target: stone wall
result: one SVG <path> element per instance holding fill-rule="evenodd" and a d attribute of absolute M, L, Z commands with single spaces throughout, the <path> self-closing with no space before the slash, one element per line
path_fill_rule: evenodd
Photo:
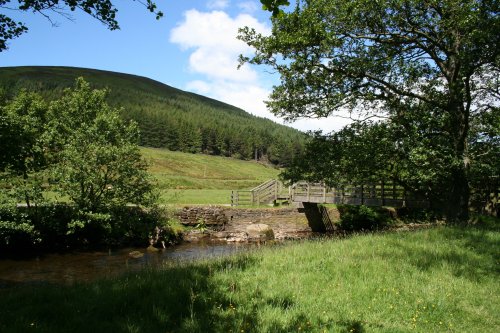
<path fill-rule="evenodd" d="M 188 226 L 196 226 L 201 222 L 208 226 L 217 226 L 227 224 L 228 220 L 223 208 L 215 206 L 210 206 L 206 207 L 185 207 L 180 211 L 176 214 L 182 224 Z"/>
<path fill-rule="evenodd" d="M 248 240 L 249 230 L 253 230 L 256 225 L 261 226 L 265 225 L 272 229 L 273 233 L 275 239 L 282 239 L 301 238 L 312 233 L 311 227 L 303 210 L 295 208 L 274 208 L 248 209 L 213 206 L 205 207 L 185 207 L 176 214 L 183 225 L 190 226 L 195 226 L 203 221 L 208 228 L 207 232 L 200 233 L 195 230 L 187 235 L 187 239 L 203 237 L 210 237 L 216 239 L 232 241 L 243 241 Z"/>

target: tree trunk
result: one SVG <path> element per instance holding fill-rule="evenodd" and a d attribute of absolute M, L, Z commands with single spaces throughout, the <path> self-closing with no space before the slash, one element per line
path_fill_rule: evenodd
<path fill-rule="evenodd" d="M 467 173 L 466 166 L 454 168 L 451 172 L 449 192 L 447 194 L 444 213 L 448 221 L 454 223 L 468 220 L 469 214 L 469 199 L 470 191 Z"/>
<path fill-rule="evenodd" d="M 453 146 L 453 157 L 454 161 L 450 167 L 450 174 L 448 186 L 448 192 L 446 196 L 445 208 L 444 212 L 448 221 L 453 223 L 461 221 L 467 221 L 469 216 L 469 199 L 470 193 L 468 172 L 469 166 L 469 161 L 467 155 L 467 140 L 469 129 L 469 111 L 464 105 L 464 88 L 463 83 L 457 81 L 455 84 L 450 85 L 450 101 L 449 105 L 450 121 L 451 122 L 449 127 Z"/>

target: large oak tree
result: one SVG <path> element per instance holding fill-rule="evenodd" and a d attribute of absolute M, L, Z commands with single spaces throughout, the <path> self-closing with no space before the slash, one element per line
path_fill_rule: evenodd
<path fill-rule="evenodd" d="M 440 153 L 447 155 L 446 164 L 445 198 L 446 214 L 451 219 L 462 219 L 468 216 L 470 156 L 468 146 L 470 123 L 474 116 L 489 113 L 497 114 L 500 97 L 498 81 L 500 62 L 499 50 L 500 24 L 498 2 L 493 0 L 365 0 L 346 1 L 335 0 L 298 0 L 294 10 L 288 13 L 275 10 L 276 6 L 268 6 L 275 14 L 272 20 L 273 27 L 271 36 L 263 36 L 248 28 L 241 29 L 240 38 L 255 48 L 255 56 L 241 60 L 271 66 L 281 77 L 281 82 L 272 92 L 268 106 L 274 114 L 291 119 L 302 117 L 320 117 L 334 115 L 343 110 L 367 115 L 376 114 L 407 128 L 408 136 L 415 129 L 414 122 L 431 124 L 434 119 L 438 119 L 426 135 L 439 137 Z M 272 4 L 280 1 L 268 1 Z"/>

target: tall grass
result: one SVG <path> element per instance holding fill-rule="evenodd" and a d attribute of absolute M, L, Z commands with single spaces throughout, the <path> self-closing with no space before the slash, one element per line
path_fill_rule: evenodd
<path fill-rule="evenodd" d="M 0 290 L 0 332 L 299 332 L 496 332 L 500 330 L 499 272 L 500 234 L 497 229 L 442 227 L 410 233 L 367 234 L 338 240 L 325 239 L 267 247 L 233 257 L 185 264 L 169 265 L 159 270 L 150 270 L 116 279 L 66 287 L 54 286 L 22 286 L 12 289 Z"/>

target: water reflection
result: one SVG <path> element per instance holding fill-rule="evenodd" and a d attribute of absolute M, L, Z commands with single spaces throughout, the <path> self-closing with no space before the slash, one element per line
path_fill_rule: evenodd
<path fill-rule="evenodd" d="M 99 278 L 112 277 L 128 271 L 136 271 L 148 267 L 157 267 L 166 262 L 170 262 L 190 260 L 227 255 L 253 247 L 256 244 L 233 244 L 209 242 L 201 243 L 184 243 L 158 252 L 150 253 L 143 249 L 133 248 L 95 252 L 59 254 L 52 254 L 30 260 L 0 260 L 0 287 L 6 287 L 20 283 L 58 283 L 71 284 L 75 282 L 91 281 Z M 132 258 L 129 254 L 133 251 L 139 251 L 145 254 L 139 258 Z"/>

